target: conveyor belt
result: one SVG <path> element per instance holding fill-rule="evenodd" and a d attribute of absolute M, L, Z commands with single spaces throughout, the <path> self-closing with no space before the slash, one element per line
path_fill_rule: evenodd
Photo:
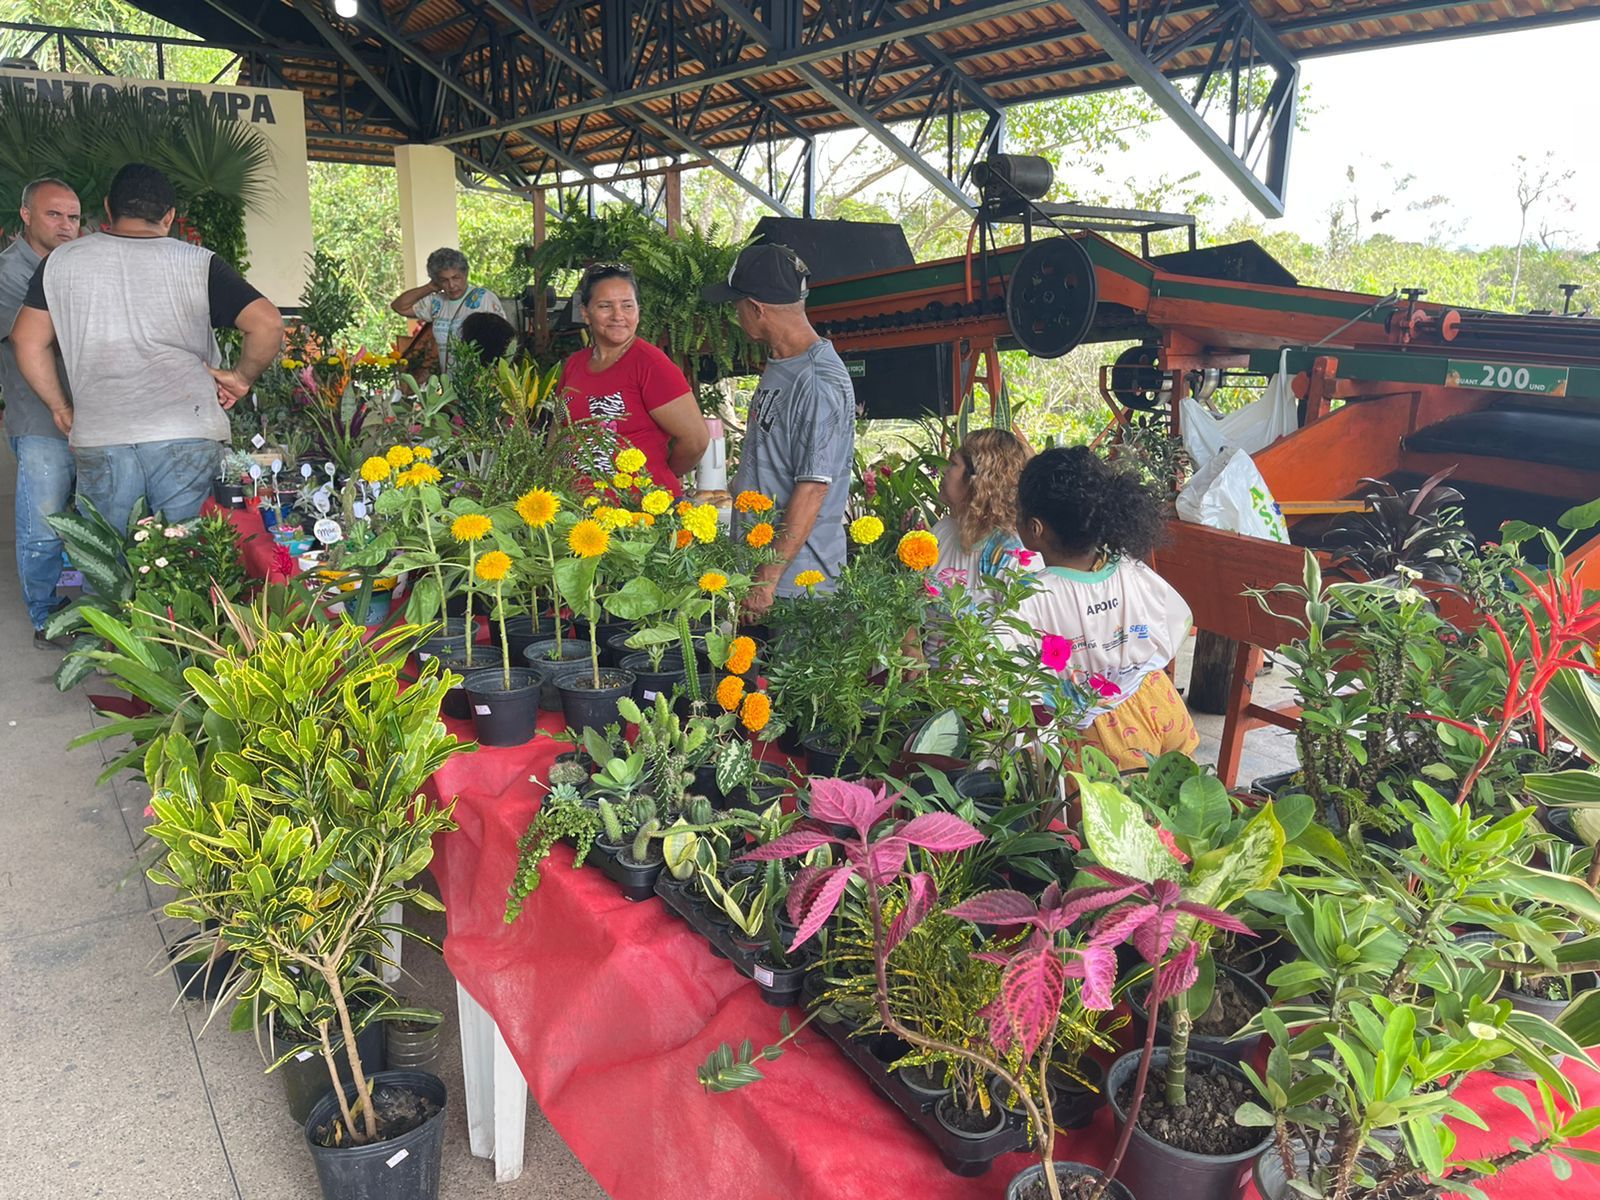
<path fill-rule="evenodd" d="M 1556 412 L 1523 407 L 1512 402 L 1500 402 L 1489 408 L 1461 414 L 1420 430 L 1404 439 L 1404 447 L 1412 452 L 1485 456 L 1588 470 L 1600 469 L 1600 415 L 1579 411 Z"/>

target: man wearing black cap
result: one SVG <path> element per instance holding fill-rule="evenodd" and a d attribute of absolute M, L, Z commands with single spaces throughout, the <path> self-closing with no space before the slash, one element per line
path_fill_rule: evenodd
<path fill-rule="evenodd" d="M 734 491 L 754 490 L 768 495 L 785 510 L 782 526 L 772 544 L 780 560 L 761 569 L 745 603 L 747 617 L 760 619 L 777 595 L 798 596 L 807 592 L 793 581 L 802 572 L 817 571 L 825 578 L 819 589 L 830 591 L 847 553 L 844 521 L 854 457 L 855 400 L 849 374 L 830 342 L 817 336 L 805 313 L 809 270 L 791 248 L 769 243 L 749 246 L 738 257 L 725 284 L 712 285 L 702 293 L 708 302 L 734 302 L 740 325 L 748 336 L 768 347 L 769 356 L 751 404 Z"/>

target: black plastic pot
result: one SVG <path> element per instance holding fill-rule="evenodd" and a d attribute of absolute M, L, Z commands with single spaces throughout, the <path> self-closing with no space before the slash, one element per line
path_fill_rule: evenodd
<path fill-rule="evenodd" d="M 1085 1056 L 1076 1065 L 1077 1073 L 1094 1086 L 1090 1087 L 1060 1070 L 1053 1068 L 1050 1077 L 1052 1092 L 1052 1109 L 1055 1122 L 1059 1127 L 1074 1130 L 1086 1128 L 1092 1123 L 1095 1113 L 1106 1104 L 1106 1069 L 1099 1061 Z"/>
<path fill-rule="evenodd" d="M 859 775 L 861 770 L 860 762 L 845 752 L 828 744 L 826 736 L 819 733 L 811 733 L 801 739 L 801 747 L 806 756 L 808 775 L 819 778 L 837 778 Z"/>
<path fill-rule="evenodd" d="M 282 1078 L 290 1115 L 298 1123 L 304 1123 L 319 1100 L 326 1096 L 332 1104 L 332 1087 L 319 1042 L 289 1043 L 279 1040 L 271 1047 L 275 1058 L 293 1050 L 294 1056 L 273 1072 Z M 369 1076 L 386 1068 L 384 1022 L 374 1020 L 369 1022 L 356 1037 L 357 1052 L 365 1074 Z M 352 1079 L 341 1036 L 334 1035 L 336 1058 L 341 1082 L 350 1085 Z"/>
<path fill-rule="evenodd" d="M 521 746 L 533 738 L 537 729 L 541 680 L 539 673 L 524 667 L 512 667 L 509 672 L 511 687 L 505 688 L 506 672 L 499 667 L 471 672 L 462 685 L 468 694 L 477 742 L 486 746 Z"/>
<path fill-rule="evenodd" d="M 766 953 L 760 953 L 756 957 L 751 970 L 751 975 L 758 987 L 765 1002 L 776 1007 L 788 1007 L 797 1004 L 809 963 L 804 961 L 791 965 L 774 964 Z"/>
<path fill-rule="evenodd" d="M 632 671 L 636 677 L 631 697 L 641 706 L 653 705 L 658 695 L 665 694 L 670 696 L 675 689 L 681 691 L 685 685 L 686 672 L 680 655 L 670 653 L 662 657 L 659 669 L 653 668 L 650 654 L 643 652 L 631 652 L 617 661 L 621 669 Z"/>
<path fill-rule="evenodd" d="M 733 793 L 722 795 L 722 808 L 740 808 L 758 812 L 763 811 L 784 794 L 788 786 L 781 783 L 758 783 L 735 789 Z"/>
<path fill-rule="evenodd" d="M 501 652 L 498 646 L 475 645 L 471 647 L 472 663 L 467 665 L 464 646 L 439 655 L 443 668 L 464 677 L 481 669 L 501 666 Z M 441 703 L 441 714 L 452 718 L 464 720 L 472 717 L 472 705 L 463 683 L 447 690 Z"/>
<path fill-rule="evenodd" d="M 438 1105 L 438 1110 L 418 1127 L 397 1137 L 365 1145 L 328 1148 L 317 1144 L 314 1132 L 339 1117 L 338 1101 L 331 1091 L 312 1109 L 305 1123 L 305 1133 L 325 1200 L 432 1200 L 438 1196 L 445 1125 L 446 1087 L 436 1076 L 422 1072 L 398 1071 L 379 1073 L 368 1080 L 373 1088 L 394 1087 L 425 1097 Z M 345 1094 L 354 1095 L 353 1083 Z"/>
<path fill-rule="evenodd" d="M 715 699 L 715 688 L 717 680 L 713 674 L 706 673 L 699 676 L 699 688 L 701 697 L 702 711 L 713 715 L 722 712 Z M 685 676 L 685 685 L 679 689 L 678 698 L 674 705 L 674 711 L 680 716 L 686 718 L 692 714 L 693 704 L 687 690 L 687 676 Z"/>
<path fill-rule="evenodd" d="M 600 850 L 598 865 L 605 876 L 618 884 L 627 900 L 635 903 L 655 896 L 655 885 L 665 866 L 659 849 L 654 849 L 649 862 L 635 864 L 628 856 L 631 840 L 628 844 L 613 850 Z M 592 851 L 590 861 L 594 862 L 596 855 Z"/>
<path fill-rule="evenodd" d="M 218 479 L 213 486 L 213 496 L 217 504 L 225 508 L 245 508 L 248 489 L 244 485 L 225 482 Z"/>
<path fill-rule="evenodd" d="M 1185 1200 L 1239 1200 L 1254 1161 L 1271 1142 L 1270 1130 L 1250 1148 L 1228 1156 L 1212 1156 L 1187 1152 L 1162 1142 L 1135 1126 L 1119 1178 L 1136 1197 L 1181 1197 Z M 1142 1051 L 1133 1051 L 1114 1061 L 1108 1074 L 1106 1091 L 1119 1134 L 1128 1116 L 1117 1100 L 1120 1089 L 1135 1080 Z M 1244 1078 L 1237 1067 L 1191 1049 L 1187 1060 L 1191 1077 L 1208 1071 L 1226 1071 Z M 1168 1052 L 1164 1048 L 1153 1051 L 1150 1074 L 1153 1079 L 1165 1068 Z"/>
<path fill-rule="evenodd" d="M 630 625 L 609 635 L 600 648 L 602 662 L 609 665 L 623 666 L 623 660 L 640 652 L 639 648 L 627 645 L 627 640 L 639 631 L 636 626 Z M 669 646 L 669 652 L 675 651 L 675 646 Z"/>
<path fill-rule="evenodd" d="M 415 1024 L 395 1021 L 385 1023 L 385 1052 L 389 1070 L 402 1071 L 426 1070 L 437 1060 L 441 1037 L 441 1026 L 437 1024 Z"/>
<path fill-rule="evenodd" d="M 553 618 L 546 613 L 536 619 L 528 615 L 517 616 L 506 623 L 505 635 L 511 661 L 518 663 L 523 662 L 523 653 L 527 646 L 557 637 Z M 496 646 L 500 644 L 501 628 L 491 621 L 490 639 Z"/>
<path fill-rule="evenodd" d="M 197 940 L 192 935 L 168 948 L 179 996 L 184 999 L 214 1001 L 220 997 L 226 986 L 226 982 L 236 959 L 235 952 L 220 948 L 214 938 Z M 216 930 L 215 922 L 208 921 L 203 928 Z"/>
<path fill-rule="evenodd" d="M 634 681 L 634 673 L 618 668 L 601 668 L 599 689 L 593 686 L 592 666 L 584 665 L 569 668 L 556 675 L 555 682 L 561 693 L 563 710 L 568 727 L 577 730 L 590 727 L 602 732 L 608 725 L 619 724 L 617 705 L 620 699 L 630 694 Z"/>
<path fill-rule="evenodd" d="M 1004 1129 L 1007 1119 L 1006 1112 L 998 1107 L 991 1109 L 985 1128 L 975 1131 L 964 1130 L 954 1123 L 955 1102 L 947 1093 L 935 1101 L 933 1111 L 935 1119 L 943 1130 L 951 1136 L 965 1141 L 980 1142 L 986 1140 Z"/>
<path fill-rule="evenodd" d="M 1049 1193 L 1044 1181 L 1043 1164 L 1036 1162 L 1019 1173 L 1008 1183 L 1005 1200 L 1047 1200 Z M 1057 1181 L 1087 1177 L 1096 1180 L 1104 1179 L 1103 1171 L 1076 1162 L 1052 1162 Z M 1135 1200 L 1134 1193 L 1119 1180 L 1111 1180 L 1103 1194 L 1111 1200 Z"/>
<path fill-rule="evenodd" d="M 1236 1064 L 1251 1061 L 1263 1035 L 1259 1034 L 1236 1040 L 1191 1032 L 1189 1043 L 1191 1049 L 1229 1063 Z M 1261 985 L 1244 973 L 1219 964 L 1217 968 L 1218 977 L 1228 975 L 1240 990 L 1257 1001 L 1259 1011 L 1271 1007 L 1271 997 Z M 1142 1041 L 1147 1014 L 1143 1001 L 1145 989 L 1129 989 L 1128 1002 L 1133 1013 L 1136 1040 Z M 1156 1044 L 1163 1047 L 1170 1043 L 1171 1029 L 1167 1021 L 1158 1018 Z"/>
<path fill-rule="evenodd" d="M 962 773 L 954 779 L 953 788 L 961 798 L 972 800 L 979 811 L 992 815 L 1005 806 L 1005 788 L 1000 772 L 990 769 L 974 769 Z"/>
<path fill-rule="evenodd" d="M 441 633 L 429 637 L 418 644 L 416 655 L 419 665 L 425 664 L 434 659 L 451 660 L 464 652 L 464 638 L 459 635 Z"/>
<path fill-rule="evenodd" d="M 1514 1009 L 1536 1015 L 1554 1024 L 1571 1003 L 1571 999 L 1559 1000 L 1525 995 L 1513 990 L 1514 978 L 1508 971 L 1496 999 L 1508 1000 Z M 1507 1057 L 1494 1064 L 1492 1069 L 1495 1074 L 1518 1080 L 1531 1080 L 1538 1077 L 1516 1059 Z M 1574 997 L 1600 985 L 1600 978 L 1593 973 L 1576 973 L 1567 978 L 1569 995 Z M 1550 1056 L 1552 1064 L 1559 1068 L 1564 1061 L 1564 1055 L 1557 1053 Z"/>
<path fill-rule="evenodd" d="M 541 687 L 539 705 L 543 711 L 562 711 L 561 694 L 555 682 L 555 676 L 581 659 L 587 662 L 588 650 L 587 644 L 571 639 L 550 638 L 531 643 L 523 648 L 521 662 L 529 668 L 539 673 Z M 560 657 L 550 658 L 551 653 L 560 650 Z"/>

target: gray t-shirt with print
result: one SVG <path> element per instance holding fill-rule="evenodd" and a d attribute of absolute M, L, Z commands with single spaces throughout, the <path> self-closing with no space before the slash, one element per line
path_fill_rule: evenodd
<path fill-rule="evenodd" d="M 849 373 L 830 342 L 822 338 L 794 357 L 769 359 L 750 405 L 747 429 L 734 491 L 754 490 L 772 497 L 780 508 L 787 505 L 797 483 L 811 481 L 828 484 L 828 491 L 810 536 L 779 582 L 777 595 L 794 597 L 804 592 L 792 583 L 795 576 L 807 570 L 821 571 L 827 579 L 820 589 L 829 591 L 846 557 L 845 516 L 853 468 L 856 409 Z"/>

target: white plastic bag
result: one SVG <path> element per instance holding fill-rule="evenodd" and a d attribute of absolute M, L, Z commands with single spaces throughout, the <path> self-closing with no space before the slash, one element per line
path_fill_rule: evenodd
<path fill-rule="evenodd" d="M 1279 370 L 1269 381 L 1261 397 L 1241 408 L 1218 419 L 1191 397 L 1186 396 L 1180 404 L 1180 420 L 1183 443 L 1197 470 L 1203 468 L 1226 447 L 1234 447 L 1248 453 L 1257 452 L 1298 428 L 1298 402 L 1291 389 L 1291 377 L 1287 370 L 1286 351 L 1280 355 Z"/>
<path fill-rule="evenodd" d="M 1190 479 L 1175 500 L 1180 519 L 1214 528 L 1285 543 L 1289 541 L 1286 523 L 1263 478 L 1248 454 L 1231 446 L 1218 454 Z"/>

